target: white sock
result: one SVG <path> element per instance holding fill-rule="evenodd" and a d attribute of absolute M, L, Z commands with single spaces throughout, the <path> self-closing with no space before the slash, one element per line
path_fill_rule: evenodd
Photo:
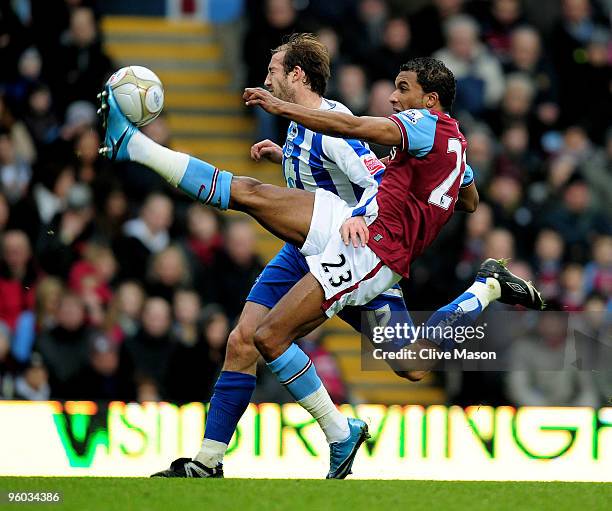
<path fill-rule="evenodd" d="M 496 279 L 490 278 L 486 278 L 486 283 L 476 281 L 465 291 L 468 293 L 473 293 L 480 302 L 483 310 L 488 306 L 491 301 L 494 301 L 501 297 L 501 288 L 499 283 Z"/>
<path fill-rule="evenodd" d="M 338 410 L 332 401 L 325 387 L 321 385 L 318 390 L 298 402 L 301 406 L 309 412 L 317 421 L 324 433 L 328 443 L 340 442 L 345 440 L 350 436 L 350 431 L 347 418 L 341 413 Z"/>
<path fill-rule="evenodd" d="M 197 454 L 194 459 L 209 468 L 216 468 L 218 464 L 222 462 L 226 451 L 229 446 L 225 443 L 205 438 L 204 437 L 200 450 Z"/>
<path fill-rule="evenodd" d="M 189 155 L 171 150 L 158 144 L 140 132 L 136 132 L 131 138 L 127 147 L 131 160 L 138 162 L 152 169 L 159 174 L 175 187 L 177 187 L 186 171 L 189 161 Z"/>

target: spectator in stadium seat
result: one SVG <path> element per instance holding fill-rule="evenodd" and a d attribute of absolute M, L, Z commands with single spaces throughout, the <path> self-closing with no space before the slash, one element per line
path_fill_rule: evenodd
<path fill-rule="evenodd" d="M 162 251 L 169 245 L 170 241 L 169 229 L 173 222 L 173 204 L 166 195 L 159 193 L 153 193 L 146 198 L 140 210 L 139 216 L 125 223 L 123 227 L 123 236 L 115 242 L 114 250 L 120 266 L 120 275 L 122 279 L 136 279 L 144 283 L 149 257 Z"/>
<path fill-rule="evenodd" d="M 228 337 L 230 332 L 230 322 L 227 315 L 218 306 L 213 304 L 204 309 L 201 316 L 201 324 L 204 340 L 208 348 L 207 356 L 209 363 L 208 375 L 212 378 L 209 387 L 211 391 L 214 383 L 217 379 L 223 365 Z"/>
<path fill-rule="evenodd" d="M 37 155 L 35 146 L 31 136 L 25 124 L 16 115 L 14 108 L 8 101 L 4 93 L 0 93 L 0 128 L 9 134 L 16 160 L 22 161 L 28 165 L 33 164 L 36 159 Z"/>
<path fill-rule="evenodd" d="M 612 297 L 612 235 L 598 236 L 592 246 L 592 260 L 585 266 L 584 277 L 584 289 L 586 294 L 598 293 L 607 297 Z"/>
<path fill-rule="evenodd" d="M 456 276 L 462 281 L 469 281 L 477 270 L 484 258 L 485 239 L 488 234 L 493 228 L 493 216 L 491 208 L 487 202 L 480 202 L 479 206 L 475 212 L 467 217 L 466 223 L 465 234 L 463 237 L 463 246 L 459 261 L 456 267 Z"/>
<path fill-rule="evenodd" d="M 34 205 L 41 224 L 46 227 L 52 222 L 57 215 L 63 213 L 66 209 L 68 193 L 75 183 L 75 172 L 73 167 L 67 163 L 53 164 L 49 162 L 41 165 L 36 174 L 37 181 L 32 190 L 32 197 L 35 203 Z"/>
<path fill-rule="evenodd" d="M 67 279 L 71 268 L 80 257 L 85 244 L 93 235 L 94 227 L 93 221 L 94 217 L 94 210 L 92 200 L 92 193 L 89 187 L 83 184 L 75 184 L 69 190 L 66 197 L 66 210 L 62 213 L 57 215 L 46 230 L 42 228 L 38 242 L 38 249 L 42 268 L 49 273 Z"/>
<path fill-rule="evenodd" d="M 429 55 L 442 48 L 445 44 L 445 37 L 443 31 L 444 24 L 450 18 L 463 12 L 464 0 L 434 0 L 410 17 L 410 23 L 416 52 L 421 55 Z"/>
<path fill-rule="evenodd" d="M 215 293 L 213 284 L 212 271 L 213 264 L 217 258 L 223 251 L 224 242 L 219 223 L 219 217 L 215 211 L 198 203 L 194 203 L 187 209 L 187 231 L 186 238 L 182 240 L 180 245 L 189 262 L 193 284 L 204 301 L 208 302 L 214 301 Z"/>
<path fill-rule="evenodd" d="M 13 330 L 21 312 L 34 309 L 35 288 L 38 277 L 38 273 L 33 257 L 30 243 L 24 232 L 15 230 L 4 232 L 2 239 L 2 251 L 0 261 L 0 314 L 0 320 L 6 323 Z"/>
<path fill-rule="evenodd" d="M 558 302 L 560 295 L 560 277 L 562 266 L 564 247 L 563 238 L 556 232 L 549 229 L 544 229 L 539 232 L 535 242 L 535 249 L 533 265 L 538 276 L 537 281 L 538 288 L 546 300 Z"/>
<path fill-rule="evenodd" d="M 393 110 L 388 99 L 395 89 L 394 83 L 387 79 L 383 80 L 379 80 L 373 83 L 370 92 L 369 103 L 367 115 L 372 116 L 387 116 L 393 114 Z M 387 153 L 389 152 L 387 148 Z"/>
<path fill-rule="evenodd" d="M 552 312 L 538 316 L 539 320 L 533 331 L 513 342 L 510 347 L 512 367 L 516 369 L 506 374 L 506 383 L 508 395 L 516 406 L 597 406 L 598 402 L 596 389 L 590 372 L 577 370 L 569 364 L 566 355 L 567 321 L 564 315 Z"/>
<path fill-rule="evenodd" d="M 446 46 L 434 53 L 434 57 L 442 60 L 453 73 L 457 81 L 457 93 L 454 110 L 458 115 L 462 112 L 476 116 L 483 113 L 485 109 L 494 107 L 502 96 L 504 87 L 504 78 L 500 63 L 478 39 L 479 31 L 478 25 L 472 17 L 465 15 L 458 15 L 445 20 L 444 28 L 446 39 Z"/>
<path fill-rule="evenodd" d="M 173 308 L 174 308 L 175 323 L 173 327 L 172 336 L 177 345 L 170 362 L 166 387 L 167 391 L 166 398 L 179 402 L 204 401 L 210 398 L 213 385 L 219 369 L 217 359 L 214 363 L 209 356 L 210 347 L 205 335 L 204 326 L 200 317 L 201 302 L 197 293 L 190 289 L 182 289 L 175 293 Z M 224 348 L 228 333 L 227 327 L 222 329 L 221 334 L 212 338 L 212 342 L 220 338 L 219 343 Z M 210 312 L 210 307 L 202 311 L 205 321 Z"/>
<path fill-rule="evenodd" d="M 216 302 L 221 305 L 232 322 L 240 312 L 243 304 L 256 278 L 264 268 L 255 250 L 255 233 L 250 220 L 237 220 L 229 224 L 225 236 L 225 248 L 223 253 L 218 256 L 213 268 L 212 274 L 215 282 Z"/>
<path fill-rule="evenodd" d="M 489 182 L 493 174 L 493 167 L 495 154 L 496 150 L 489 127 L 481 123 L 472 127 L 467 133 L 468 145 L 470 149 L 467 154 L 467 162 L 472 168 L 480 188 L 485 189 Z"/>
<path fill-rule="evenodd" d="M 358 0 L 356 12 L 352 18 L 350 23 L 343 23 L 341 26 L 341 53 L 345 55 L 352 61 L 361 64 L 365 64 L 364 60 L 372 49 L 380 45 L 384 26 L 389 15 L 389 5 L 383 0 Z M 397 74 L 397 69 L 393 74 Z"/>
<path fill-rule="evenodd" d="M 184 253 L 178 245 L 170 245 L 160 252 L 151 256 L 149 263 L 149 269 L 146 284 L 146 289 L 149 296 L 159 296 L 170 302 L 172 301 L 175 293 L 178 288 L 192 285 L 192 277 L 188 263 Z"/>
<path fill-rule="evenodd" d="M 64 108 L 72 101 L 83 100 L 95 103 L 97 94 L 101 86 L 112 72 L 113 64 L 103 51 L 97 28 L 93 10 L 87 7 L 76 7 L 70 14 L 70 23 L 69 30 L 63 40 L 56 57 L 53 62 L 53 69 L 46 69 L 46 76 L 52 86 L 56 98 Z"/>
<path fill-rule="evenodd" d="M 101 142 L 97 131 L 93 130 L 88 130 L 78 135 L 74 142 L 74 147 L 75 167 L 77 171 L 77 180 L 91 186 L 94 191 L 107 180 L 111 178 L 109 164 L 108 160 L 100 157 L 98 150 Z"/>
<path fill-rule="evenodd" d="M 73 265 L 68 276 L 68 286 L 82 297 L 87 309 L 87 320 L 90 325 L 101 328 L 105 321 L 107 307 L 113 295 L 111 284 L 117 270 L 117 263 L 113 254 L 108 246 L 90 242 L 85 245 L 82 254 L 82 258 Z"/>
<path fill-rule="evenodd" d="M 48 369 L 51 388 L 52 398 L 69 398 L 72 392 L 71 381 L 88 364 L 88 358 L 93 332 L 86 324 L 86 316 L 85 305 L 79 296 L 70 292 L 68 292 L 62 296 L 57 313 L 57 326 L 48 331 L 43 333 L 37 338 L 36 349 L 41 355 Z"/>
<path fill-rule="evenodd" d="M 15 388 L 14 399 L 36 401 L 48 401 L 52 395 L 49 383 L 49 374 L 40 354 L 34 353 L 31 359 L 21 375 L 18 376 L 15 381 Z"/>
<path fill-rule="evenodd" d="M 596 20 L 589 0 L 563 0 L 561 17 L 554 28 L 551 38 L 553 42 L 551 46 L 553 61 L 559 78 L 560 98 L 560 105 L 564 123 L 574 122 L 582 116 L 584 105 L 578 104 L 575 100 L 576 94 L 588 87 L 585 82 L 584 72 L 587 62 L 587 58 L 575 58 L 579 55 L 586 55 L 586 49 L 596 29 Z"/>
<path fill-rule="evenodd" d="M 103 242 L 112 246 L 118 241 L 121 235 L 123 225 L 127 219 L 128 213 L 128 199 L 122 187 L 115 183 L 108 183 L 108 186 L 104 186 L 102 190 L 98 189 L 98 193 L 95 193 L 96 199 L 95 237 Z"/>
<path fill-rule="evenodd" d="M 389 80 L 379 80 L 371 85 L 368 104 L 368 109 L 366 113 L 369 116 L 381 117 L 388 116 L 394 113 L 388 99 L 395 89 L 394 83 Z M 379 158 L 383 158 L 389 156 L 390 148 L 382 145 L 370 143 L 370 148 Z"/>
<path fill-rule="evenodd" d="M 387 80 L 395 76 L 402 65 L 415 56 L 411 46 L 412 42 L 410 27 L 405 18 L 390 18 L 384 26 L 382 42 L 369 56 L 367 60 L 368 74 L 369 81 Z"/>
<path fill-rule="evenodd" d="M 341 66 L 338 73 L 338 100 L 345 105 L 352 111 L 354 115 L 363 115 L 367 112 L 369 94 L 366 73 L 363 67 L 356 64 L 346 64 Z"/>
<path fill-rule="evenodd" d="M 93 400 L 107 402 L 113 400 L 129 401 L 134 399 L 136 395 L 135 388 L 129 381 L 125 381 L 119 370 L 119 355 L 117 346 L 103 335 L 98 335 L 93 338 L 87 366 L 73 379 L 71 386 L 71 399 Z"/>
<path fill-rule="evenodd" d="M 606 130 L 604 144 L 604 148 L 595 148 L 591 156 L 580 165 L 580 172 L 588 183 L 593 195 L 594 202 L 601 208 L 606 205 L 612 204 L 612 188 L 609 184 L 610 174 L 610 169 L 612 169 L 612 126 Z"/>
<path fill-rule="evenodd" d="M 336 97 L 338 88 L 337 79 L 338 71 L 341 65 L 345 63 L 345 59 L 341 55 L 339 50 L 340 42 L 338 33 L 332 27 L 323 27 L 316 31 L 316 35 L 319 40 L 328 50 L 330 61 L 330 79 L 328 80 L 327 93 L 328 97 Z"/>
<path fill-rule="evenodd" d="M 501 135 L 501 142 L 500 151 L 495 159 L 494 168 L 495 176 L 503 176 L 510 177 L 518 181 L 524 185 L 533 181 L 539 175 L 541 163 L 538 157 L 529 149 L 529 134 L 527 126 L 524 124 L 518 123 L 505 128 Z"/>
<path fill-rule="evenodd" d="M 173 306 L 174 322 L 172 329 L 172 335 L 175 341 L 181 344 L 189 346 L 193 345 L 197 342 L 199 333 L 198 320 L 202 304 L 199 296 L 195 289 L 185 287 L 177 289 L 174 294 L 172 305 Z"/>
<path fill-rule="evenodd" d="M 12 346 L 12 353 L 15 359 L 21 363 L 25 363 L 30 360 L 36 337 L 39 333 L 48 331 L 55 327 L 57 322 L 57 314 L 61 297 L 64 291 L 63 283 L 58 279 L 50 276 L 45 276 L 39 281 L 36 288 L 35 310 L 27 310 L 22 312 L 19 316 L 17 320 L 13 335 Z"/>
<path fill-rule="evenodd" d="M 2 2 L 0 5 L 0 39 L 2 43 L 0 46 L 0 61 L 2 64 L 0 71 L 0 84 L 10 83 L 15 78 L 18 60 L 21 53 L 29 45 L 29 40 L 27 30 L 15 13 L 10 2 Z"/>
<path fill-rule="evenodd" d="M 143 288 L 141 284 L 135 281 L 124 281 L 117 288 L 107 314 L 105 330 L 109 336 L 115 343 L 120 344 L 125 338 L 134 336 L 140 328 L 140 321 L 142 314 L 142 310 L 146 296 Z"/>
<path fill-rule="evenodd" d="M 554 127 L 559 117 L 558 90 L 556 77 L 552 65 L 543 54 L 540 35 L 535 29 L 529 26 L 521 26 L 512 31 L 510 42 L 509 60 L 504 66 L 505 75 L 511 75 L 515 73 L 521 73 L 529 77 L 535 90 L 534 103 L 537 109 L 537 117 L 541 124 L 548 128 Z"/>
<path fill-rule="evenodd" d="M 489 125 L 495 134 L 500 136 L 507 127 L 522 123 L 528 125 L 533 131 L 533 111 L 532 109 L 535 90 L 531 81 L 527 76 L 519 73 L 515 73 L 507 77 L 501 100 L 495 107 L 487 112 L 486 117 Z"/>
<path fill-rule="evenodd" d="M 32 176 L 32 170 L 29 164 L 18 156 L 14 143 L 9 131 L 4 128 L 0 128 L 0 188 L 10 204 L 15 204 L 26 196 Z"/>
<path fill-rule="evenodd" d="M 22 112 L 25 108 L 28 95 L 30 90 L 41 81 L 41 75 L 42 63 L 40 54 L 36 48 L 32 46 L 22 52 L 19 58 L 18 67 L 18 73 L 15 79 L 6 86 L 6 95 L 18 110 Z"/>
<path fill-rule="evenodd" d="M 495 228 L 488 233 L 485 238 L 485 242 L 483 254 L 484 259 L 491 257 L 496 258 L 513 259 L 515 252 L 515 241 L 510 231 L 500 228 Z"/>
<path fill-rule="evenodd" d="M 587 130 L 591 139 L 600 144 L 605 143 L 605 134 L 610 125 L 610 119 L 612 115 L 612 101 L 610 101 L 610 82 L 612 74 L 612 63 L 609 56 L 610 50 L 611 32 L 603 28 L 598 28 L 593 33 L 586 47 L 586 63 L 581 71 L 582 79 L 580 83 L 582 88 L 575 93 L 588 95 L 589 100 L 575 118 L 568 118 L 568 122 L 579 124 Z"/>
<path fill-rule="evenodd" d="M 30 88 L 26 99 L 27 102 L 23 116 L 24 123 L 33 139 L 35 146 L 39 152 L 43 151 L 46 145 L 56 140 L 60 133 L 60 123 L 53 109 L 51 92 L 48 86 L 42 83 L 37 83 Z"/>
<path fill-rule="evenodd" d="M 169 303 L 161 297 L 150 297 L 145 300 L 143 307 L 141 321 L 141 327 L 134 336 L 127 338 L 121 346 L 120 355 L 120 365 L 121 377 L 134 384 L 138 387 L 145 381 L 153 384 L 157 392 L 164 393 L 164 386 L 167 376 L 168 365 L 176 346 L 171 339 L 170 333 L 172 317 Z"/>
<path fill-rule="evenodd" d="M 572 263 L 565 266 L 562 271 L 560 277 L 560 297 L 559 302 L 565 311 L 570 312 L 578 312 L 583 310 L 583 306 L 586 296 L 584 288 L 584 269 L 581 264 Z"/>
<path fill-rule="evenodd" d="M 482 40 L 498 58 L 502 62 L 506 62 L 509 57 L 512 31 L 524 22 L 520 0 L 494 0 L 490 3 L 490 9 L 486 16 L 481 20 L 482 34 Z"/>
<path fill-rule="evenodd" d="M 588 186 L 579 174 L 575 174 L 568 182 L 562 193 L 562 202 L 558 204 L 553 204 L 543 213 L 542 225 L 557 231 L 562 236 L 567 247 L 568 259 L 574 261 L 585 261 L 589 253 L 589 241 L 599 234 L 612 234 L 612 226 L 609 215 L 593 208 L 590 197 L 591 192 Z"/>

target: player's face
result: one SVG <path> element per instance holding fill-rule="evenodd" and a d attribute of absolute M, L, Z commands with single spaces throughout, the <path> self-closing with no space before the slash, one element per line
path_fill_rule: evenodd
<path fill-rule="evenodd" d="M 291 87 L 289 76 L 285 71 L 283 63 L 285 52 L 278 52 L 272 56 L 268 67 L 268 71 L 264 85 L 274 96 L 284 101 L 294 102 L 295 95 Z"/>
<path fill-rule="evenodd" d="M 435 100 L 430 93 L 425 93 L 417 81 L 417 74 L 412 71 L 401 71 L 398 75 L 395 81 L 395 89 L 389 98 L 389 100 L 395 112 L 401 112 L 410 109 L 432 108 Z"/>

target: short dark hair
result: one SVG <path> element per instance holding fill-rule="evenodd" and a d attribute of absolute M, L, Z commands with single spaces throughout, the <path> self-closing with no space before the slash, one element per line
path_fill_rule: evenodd
<path fill-rule="evenodd" d="M 400 72 L 415 72 L 417 76 L 417 82 L 423 89 L 425 93 L 434 92 L 438 94 L 440 103 L 445 110 L 451 111 L 455 97 L 456 89 L 456 82 L 453 74 L 440 60 L 429 57 L 418 57 L 410 60 L 400 67 Z"/>
<path fill-rule="evenodd" d="M 313 33 L 294 33 L 287 38 L 281 45 L 272 50 L 272 55 L 281 52 L 286 52 L 284 58 L 283 66 L 286 74 L 290 73 L 297 65 L 303 70 L 306 76 L 307 82 L 310 86 L 311 90 L 320 96 L 324 95 L 330 75 L 330 60 L 328 51 L 325 45 L 320 42 Z"/>

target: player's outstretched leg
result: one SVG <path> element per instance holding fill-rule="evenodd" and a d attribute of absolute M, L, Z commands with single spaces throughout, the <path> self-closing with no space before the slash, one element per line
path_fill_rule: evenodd
<path fill-rule="evenodd" d="M 482 262 L 474 283 L 467 290 L 454 300 L 436 311 L 427 321 L 426 327 L 446 326 L 455 327 L 472 325 L 488 305 L 494 301 L 512 305 L 520 305 L 526 308 L 536 310 L 543 310 L 545 305 L 540 293 L 531 282 L 521 278 L 511 272 L 506 265 L 507 261 L 502 259 L 498 260 L 490 258 Z M 436 362 L 417 360 L 417 366 L 414 370 L 396 371 L 398 375 L 413 381 L 421 380 L 433 366 Z M 444 345 L 445 339 L 419 339 L 409 348 L 418 354 L 422 348 L 437 349 L 449 349 L 448 342 Z"/>
<path fill-rule="evenodd" d="M 111 89 L 107 87 L 100 95 L 101 104 L 100 111 L 106 132 L 103 146 L 100 150 L 108 159 L 122 161 L 136 161 L 150 168 L 162 176 L 172 185 L 179 188 L 196 200 L 223 210 L 232 209 L 245 212 L 254 218 L 273 234 L 281 239 L 301 246 L 307 236 L 314 207 L 314 194 L 297 189 L 282 188 L 262 183 L 250 177 L 236 176 L 229 172 L 223 171 L 208 163 L 183 153 L 176 152 L 162 146 L 149 139 L 130 123 L 120 110 Z"/>

